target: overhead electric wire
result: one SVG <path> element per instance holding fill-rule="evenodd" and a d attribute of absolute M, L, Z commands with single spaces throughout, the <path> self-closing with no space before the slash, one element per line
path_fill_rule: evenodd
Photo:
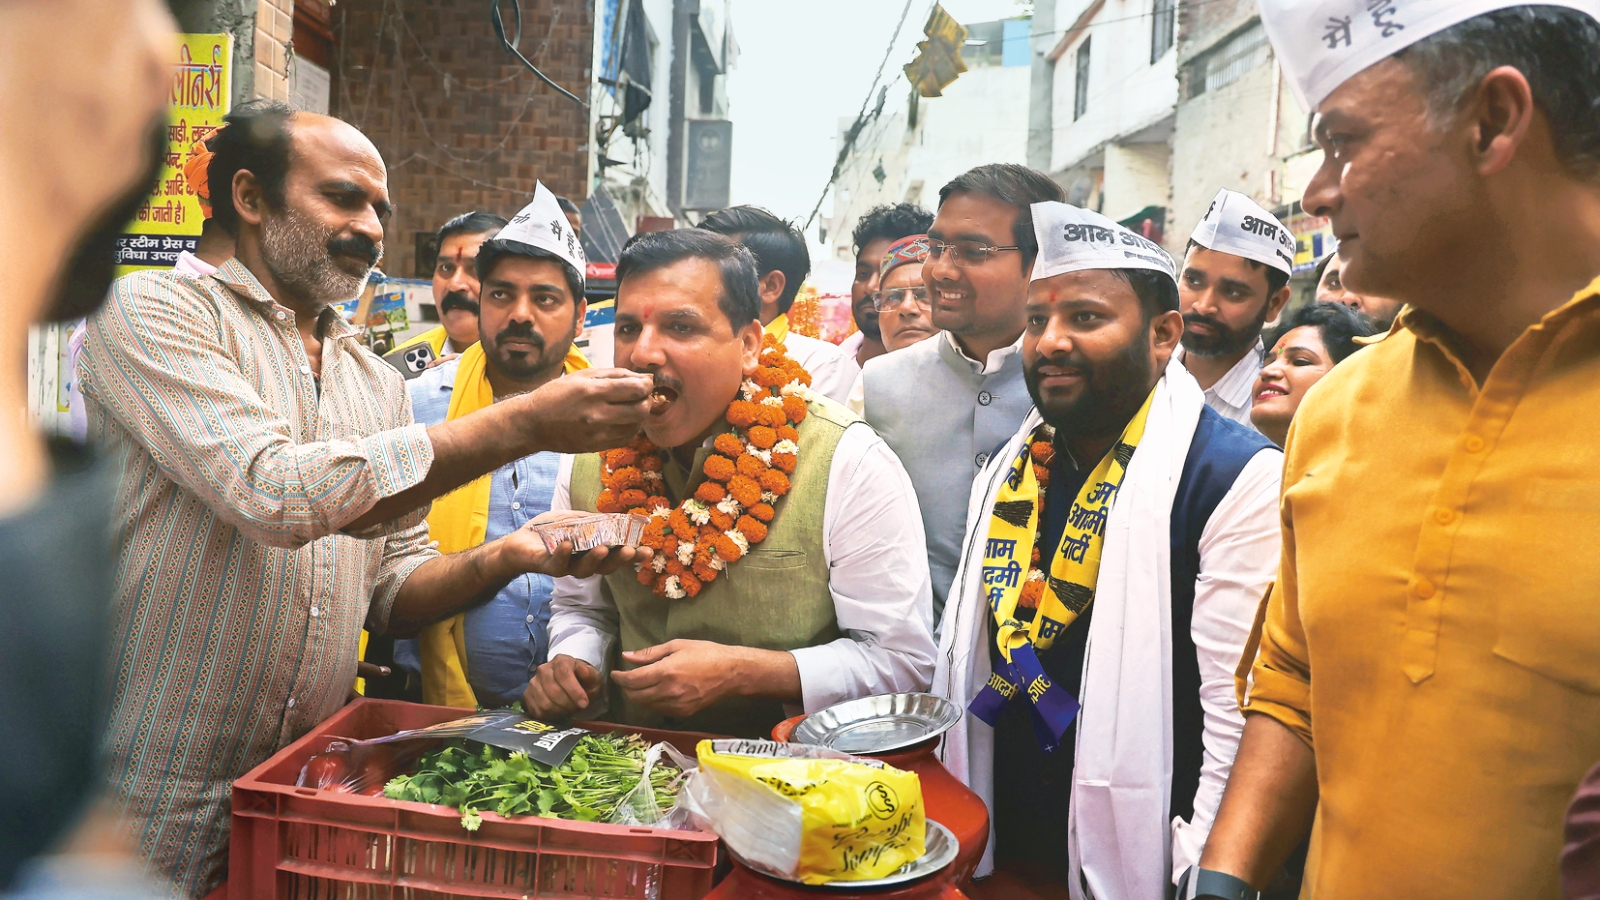
<path fill-rule="evenodd" d="M 866 122 L 867 109 L 879 87 L 884 71 L 898 41 L 898 37 L 913 5 L 917 0 L 907 0 L 871 86 L 865 96 L 860 110 L 850 129 L 846 132 L 846 138 L 837 156 L 835 164 L 829 179 L 801 230 L 803 232 L 810 227 L 829 191 L 837 179 L 848 156 L 855 139 Z M 874 116 L 881 112 L 883 104 L 883 95 L 881 95 Z"/>
<path fill-rule="evenodd" d="M 582 106 L 586 108 L 590 105 L 578 96 L 562 87 L 543 73 L 517 49 L 516 44 L 520 42 L 520 35 L 522 24 L 522 15 L 520 7 L 520 0 L 510 0 L 515 16 L 514 34 L 508 39 L 500 9 L 502 0 L 490 0 L 491 20 L 495 33 L 507 51 L 520 61 L 541 80 L 556 91 Z"/>

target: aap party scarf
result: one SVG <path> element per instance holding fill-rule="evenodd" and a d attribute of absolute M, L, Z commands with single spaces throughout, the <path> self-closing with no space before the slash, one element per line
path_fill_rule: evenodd
<path fill-rule="evenodd" d="M 997 725 L 1002 708 L 1025 687 L 1037 738 L 1045 751 L 1052 752 L 1079 711 L 1079 702 L 1047 677 L 1035 651 L 1046 649 L 1093 601 L 1098 577 L 1107 518 L 1146 425 L 1153 391 L 1078 492 L 1058 547 L 1049 558 L 1043 593 L 1031 622 L 1017 616 L 1018 602 L 1027 579 L 1043 512 L 1030 441 L 1025 441 L 1000 487 L 991 515 L 982 568 L 983 587 L 996 624 L 996 640 L 1003 659 L 968 709 L 992 727 Z"/>
<path fill-rule="evenodd" d="M 463 615 L 458 615 L 426 627 L 418 637 L 424 703 L 457 707 L 476 707 L 478 703 L 467 679 Z M 441 554 L 459 553 L 481 545 L 486 535 L 492 473 L 488 473 L 435 500 L 427 519 L 432 538 L 438 542 Z M 486 353 L 477 342 L 461 354 L 445 420 L 449 421 L 489 407 L 494 403 L 494 394 L 486 373 Z M 569 373 L 590 367 L 580 351 L 573 347 L 567 354 L 563 372 Z"/>

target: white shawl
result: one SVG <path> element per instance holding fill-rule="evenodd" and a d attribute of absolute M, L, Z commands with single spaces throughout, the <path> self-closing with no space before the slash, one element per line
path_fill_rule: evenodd
<path fill-rule="evenodd" d="M 1069 825 L 1070 889 L 1073 900 L 1088 900 L 1081 887 L 1086 880 L 1095 900 L 1164 900 L 1171 882 L 1173 831 L 1168 822 L 1173 748 L 1170 549 L 1170 513 L 1185 460 L 1204 404 L 1204 393 L 1182 365 L 1172 365 L 1158 384 L 1146 428 L 1108 520 L 1082 683 Z M 1042 417 L 1035 410 L 975 481 L 970 500 L 964 551 L 940 628 L 940 644 L 932 690 L 965 709 L 991 675 L 988 620 L 991 616 L 979 583 L 990 511 L 1003 476 Z M 940 752 L 944 765 L 993 807 L 993 729 L 968 713 L 947 733 Z M 979 875 L 993 869 L 993 829 Z"/>

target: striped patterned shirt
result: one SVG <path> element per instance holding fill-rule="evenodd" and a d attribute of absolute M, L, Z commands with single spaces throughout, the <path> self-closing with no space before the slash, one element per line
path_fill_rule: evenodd
<path fill-rule="evenodd" d="M 416 567 L 437 554 L 428 538 L 424 508 L 360 534 L 340 531 L 382 499 L 420 483 L 433 460 L 425 427 L 415 424 L 400 374 L 359 343 L 356 331 L 331 312 L 324 313 L 320 390 L 290 310 L 275 302 L 245 266 L 234 259 L 210 277 L 147 270 L 119 279 L 104 310 L 90 323 L 80 365 L 91 439 L 125 454 L 121 486 L 114 500 L 116 636 L 106 762 L 112 790 L 124 806 L 139 851 L 182 892 L 197 897 L 217 886 L 226 867 L 230 783 L 341 707 L 353 685 L 359 630 L 383 631 L 398 588 Z"/>

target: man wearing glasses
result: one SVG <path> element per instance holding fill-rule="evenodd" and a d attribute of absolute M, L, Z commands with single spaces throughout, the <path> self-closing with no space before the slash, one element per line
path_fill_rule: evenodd
<path fill-rule="evenodd" d="M 958 563 L 972 482 L 996 448 L 1016 431 L 1031 407 L 1019 352 L 1030 271 L 1037 248 L 1030 211 L 1031 203 L 1065 199 L 1060 186 L 1043 174 L 1013 163 L 975 167 L 941 188 L 939 209 L 928 235 L 928 254 L 921 276 L 929 293 L 931 324 L 945 334 L 869 361 L 862 372 L 863 414 L 900 458 L 914 483 L 927 537 L 936 627 Z"/>

